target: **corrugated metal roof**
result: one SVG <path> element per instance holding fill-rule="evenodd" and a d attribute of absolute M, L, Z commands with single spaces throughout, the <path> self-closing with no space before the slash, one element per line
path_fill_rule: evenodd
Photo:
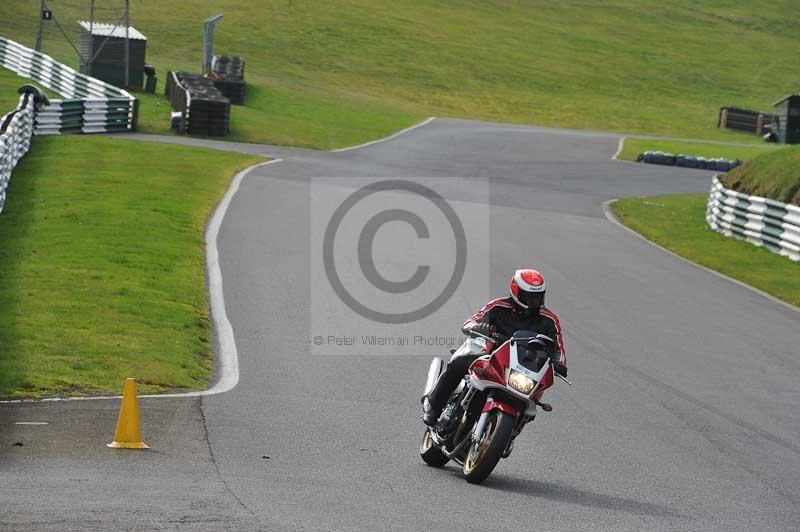
<path fill-rule="evenodd" d="M 87 21 L 78 21 L 79 25 L 89 33 L 91 26 L 91 32 L 93 35 L 106 36 L 111 36 L 117 38 L 125 38 L 125 26 L 96 22 L 92 25 Z M 133 27 L 129 27 L 129 38 L 137 40 L 147 40 L 147 38 L 140 32 Z"/>
<path fill-rule="evenodd" d="M 791 98 L 796 98 L 800 97 L 800 94 L 790 94 L 773 103 L 775 104 L 772 105 L 775 106 Z"/>

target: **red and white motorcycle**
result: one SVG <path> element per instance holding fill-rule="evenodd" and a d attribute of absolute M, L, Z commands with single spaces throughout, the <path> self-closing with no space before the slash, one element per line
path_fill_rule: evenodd
<path fill-rule="evenodd" d="M 513 442 L 527 424 L 535 419 L 538 407 L 547 412 L 553 410 L 549 404 L 541 402 L 542 393 L 552 386 L 556 376 L 571 384 L 567 379 L 555 372 L 548 353 L 556 345 L 552 338 L 527 331 L 519 331 L 498 346 L 494 339 L 473 332 L 455 352 L 455 356 L 479 356 L 470 366 L 467 375 L 451 396 L 435 427 L 425 429 L 420 447 L 421 458 L 430 466 L 440 467 L 453 460 L 462 465 L 465 478 L 469 483 L 480 483 L 488 477 L 500 459 L 508 457 L 513 449 Z M 431 392 L 444 368 L 445 362 L 438 357 L 431 361 L 423 398 Z"/>

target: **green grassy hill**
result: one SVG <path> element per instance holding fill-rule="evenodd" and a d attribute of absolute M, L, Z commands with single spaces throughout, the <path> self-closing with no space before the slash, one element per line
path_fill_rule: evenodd
<path fill-rule="evenodd" d="M 237 170 L 262 160 L 256 156 L 148 142 L 136 142 L 96 135 L 36 136 L 29 151 L 13 171 L 4 210 L 0 217 L 0 261 L 3 281 L 0 290 L 0 398 L 14 397 L 119 393 L 123 377 L 136 376 L 141 393 L 207 388 L 212 362 L 208 293 L 205 285 L 204 231 L 208 216 Z M 0 67 L 0 116 L 14 109 L 18 101 L 17 88 L 28 81 Z"/>
<path fill-rule="evenodd" d="M 18 104 L 19 96 L 16 91 L 17 88 L 27 83 L 28 80 L 18 77 L 12 72 L 6 69 L 0 68 L 0 116 L 1 116 L 15 109 Z"/>
<path fill-rule="evenodd" d="M 722 179 L 726 187 L 749 194 L 753 194 L 800 206 L 800 146 L 768 153 L 760 156 L 726 174 Z"/>
<path fill-rule="evenodd" d="M 132 1 L 132 24 L 148 36 L 148 60 L 163 74 L 168 69 L 200 70 L 203 19 L 220 11 L 225 14 L 216 35 L 216 52 L 246 57 L 246 77 L 252 87 L 246 108 L 234 109 L 234 139 L 328 147 L 369 139 L 410 124 L 428 115 L 468 117 L 524 123 L 755 142 L 757 138 L 715 129 L 718 107 L 733 104 L 767 110 L 778 97 L 800 88 L 800 57 L 796 53 L 800 13 L 794 0 L 761 1 L 711 0 L 700 5 L 693 1 L 618 0 L 611 2 L 362 0 L 317 2 L 297 0 L 186 0 L 179 2 Z M 34 43 L 38 0 L 21 0 L 0 5 L 0 33 L 30 45 Z M 154 98 L 145 98 L 142 124 L 149 130 L 165 130 L 168 109 Z M 46 32 L 45 51 L 75 63 L 75 55 L 52 27 Z M 86 16 L 88 8 L 72 13 L 67 5 L 53 11 L 65 22 Z M 119 1 L 99 1 L 97 6 L 119 5 Z"/>

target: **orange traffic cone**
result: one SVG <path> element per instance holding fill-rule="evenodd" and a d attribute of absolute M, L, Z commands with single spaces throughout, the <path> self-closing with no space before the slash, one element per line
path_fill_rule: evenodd
<path fill-rule="evenodd" d="M 147 449 L 150 447 L 142 441 L 141 432 L 141 426 L 136 395 L 136 387 L 134 378 L 127 378 L 125 381 L 122 401 L 113 442 L 106 445 L 111 448 L 143 449 Z"/>

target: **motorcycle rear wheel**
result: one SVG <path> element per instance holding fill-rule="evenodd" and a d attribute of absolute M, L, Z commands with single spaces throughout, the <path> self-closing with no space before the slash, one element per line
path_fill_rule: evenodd
<path fill-rule="evenodd" d="M 510 415 L 499 410 L 492 410 L 489 415 L 483 435 L 477 435 L 478 441 L 471 444 L 463 465 L 463 474 L 468 483 L 479 484 L 489 476 L 500 459 L 510 440 L 514 424 L 514 418 Z"/>
<path fill-rule="evenodd" d="M 431 467 L 443 467 L 449 460 L 433 442 L 430 433 L 430 428 L 425 429 L 420 446 L 420 454 L 424 462 Z"/>

